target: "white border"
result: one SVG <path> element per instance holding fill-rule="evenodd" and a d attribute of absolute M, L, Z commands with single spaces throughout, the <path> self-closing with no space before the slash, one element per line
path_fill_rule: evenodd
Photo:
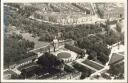
<path fill-rule="evenodd" d="M 56 2 L 54 3 L 59 2 L 123 2 L 127 0 L 1 0 L 4 2 L 15 2 L 20 3 L 18 2 L 24 3 L 25 2 L 26 3 L 31 2 L 35 3 L 36 2 L 40 3 L 41 2 L 53 2 L 51 3 Z"/>
<path fill-rule="evenodd" d="M 106 82 L 104 83 L 108 82 L 107 83 L 113 82 L 117 82 L 115 83 L 119 82 L 123 83 L 127 82 L 127 0 L 2 0 L 1 3 L 1 82 L 103 82 L 101 83 Z M 125 6 L 125 21 L 124 25 L 126 30 L 125 33 L 125 47 L 126 51 L 125 53 L 126 55 L 124 59 L 125 59 L 125 79 L 123 80 L 4 80 L 3 77 L 3 59 L 4 61 L 3 55 L 4 57 L 3 52 L 3 41 L 4 43 L 3 36 L 3 3 L 8 3 L 6 2 L 15 3 L 13 2 L 18 3 L 30 3 L 28 2 L 32 3 L 36 2 L 37 3 L 43 2 L 41 3 L 46 2 L 53 2 L 51 3 L 55 2 L 53 3 L 60 2 L 67 2 L 65 3 L 72 2 L 108 2 L 106 3 L 111 2 L 123 2 Z"/>

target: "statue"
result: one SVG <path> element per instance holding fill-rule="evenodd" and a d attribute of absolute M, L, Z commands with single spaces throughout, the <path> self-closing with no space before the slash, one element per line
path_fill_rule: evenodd
<path fill-rule="evenodd" d="M 59 44 L 57 37 L 56 39 L 56 35 L 54 40 L 53 38 L 53 42 L 54 52 L 56 51 L 56 48 L 58 48 L 58 42 Z"/>

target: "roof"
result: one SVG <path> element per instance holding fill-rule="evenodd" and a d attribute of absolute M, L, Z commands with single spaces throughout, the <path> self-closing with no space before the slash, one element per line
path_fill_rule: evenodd
<path fill-rule="evenodd" d="M 124 55 L 124 52 L 118 52 L 118 54 Z"/>
<path fill-rule="evenodd" d="M 21 60 L 16 63 L 19 64 L 20 64 L 28 61 L 36 58 L 37 56 L 38 55 L 34 55 L 32 56 L 31 56 L 27 58 Z"/>
<path fill-rule="evenodd" d="M 15 72 L 11 70 L 8 70 L 3 73 L 5 74 L 7 74 L 5 75 L 10 74 L 12 75 L 17 74 Z"/>
<path fill-rule="evenodd" d="M 109 62 L 109 65 L 111 65 L 123 60 L 124 58 L 125 57 L 121 55 L 116 53 L 113 53 Z"/>
<path fill-rule="evenodd" d="M 29 73 L 31 72 L 32 73 L 36 72 L 37 68 L 38 69 L 40 68 L 37 66 L 31 66 L 29 67 L 24 69 L 21 71 L 25 71 Z"/>
<path fill-rule="evenodd" d="M 21 71 L 21 70 L 26 68 L 29 67 L 34 66 L 38 66 L 38 64 L 34 63 L 31 63 L 24 65 L 17 68 L 17 69 Z"/>
<path fill-rule="evenodd" d="M 105 67 L 101 64 L 96 62 L 95 62 L 91 60 L 86 59 L 86 60 L 81 63 L 83 63 L 97 70 L 99 70 Z"/>

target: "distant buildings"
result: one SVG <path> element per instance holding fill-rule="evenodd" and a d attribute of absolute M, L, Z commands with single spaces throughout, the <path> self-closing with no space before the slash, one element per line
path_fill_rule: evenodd
<path fill-rule="evenodd" d="M 74 13 L 66 14 L 61 13 L 63 14 L 59 13 L 48 13 L 42 14 L 44 13 L 40 14 L 42 13 L 40 12 L 41 13 L 38 12 L 34 13 L 33 17 L 35 17 L 32 19 L 39 19 L 43 21 L 47 21 L 53 23 L 61 24 L 64 25 L 79 24 L 85 23 L 92 22 L 96 21 L 97 17 L 96 15 L 91 15 L 87 14 L 89 15 L 84 14 L 80 13 L 82 14 L 78 13 Z"/>
<path fill-rule="evenodd" d="M 100 14 L 104 16 L 101 18 L 108 19 L 116 19 L 124 17 L 124 9 L 123 4 L 120 4 L 122 6 L 117 5 L 119 4 L 110 3 L 106 3 L 102 4 L 95 4 L 98 6 L 99 12 L 102 13 Z"/>
<path fill-rule="evenodd" d="M 116 9 L 106 10 L 106 12 L 104 14 L 104 18 L 109 19 L 115 19 L 119 18 L 124 17 L 124 12 L 123 8 L 117 8 L 119 9 L 114 8 Z"/>
<path fill-rule="evenodd" d="M 55 23 L 64 25 L 79 24 L 85 23 L 92 22 L 96 19 L 97 19 L 97 17 L 94 13 L 94 9 L 93 9 L 91 4 L 89 3 L 54 3 L 54 4 L 53 3 L 49 4 L 42 4 L 42 6 L 46 8 L 44 12 L 44 8 L 43 10 L 39 10 L 33 13 L 35 14 L 31 15 L 33 16 L 33 19 L 39 19 L 43 21 L 46 21 L 50 23 L 51 21 L 51 23 Z M 48 9 L 47 11 L 47 7 L 49 9 L 50 7 L 50 12 Z M 37 4 L 36 7 L 38 7 Z"/>
<path fill-rule="evenodd" d="M 57 23 L 60 23 L 64 25 L 66 25 L 70 24 L 68 25 L 73 24 L 79 24 L 91 22 L 95 22 L 94 21 L 96 18 L 96 16 L 88 15 L 84 15 L 80 17 L 75 16 L 73 17 L 74 16 L 67 18 L 61 19 L 57 19 Z"/>

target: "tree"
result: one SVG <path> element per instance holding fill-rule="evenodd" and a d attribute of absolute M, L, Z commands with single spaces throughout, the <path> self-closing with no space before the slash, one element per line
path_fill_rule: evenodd
<path fill-rule="evenodd" d="M 43 53 L 45 54 L 38 58 L 38 59 L 37 63 L 43 66 L 44 67 L 49 69 L 50 68 L 55 68 L 56 67 L 64 64 L 62 60 L 60 60 L 54 55 L 47 52 L 45 53 Z"/>
<path fill-rule="evenodd" d="M 29 49 L 33 49 L 34 45 L 34 43 L 26 40 L 21 37 L 23 36 L 19 35 L 13 34 L 15 35 L 7 35 L 9 36 L 6 35 L 4 39 L 5 43 L 4 41 L 4 66 L 8 67 L 12 64 L 11 63 L 13 64 L 27 56 L 31 55 L 29 54 L 27 54 L 28 50 Z M 32 55 L 34 54 L 30 54 Z"/>
<path fill-rule="evenodd" d="M 110 53 L 110 49 L 107 48 L 107 44 L 103 42 L 103 41 L 100 37 L 96 36 L 91 36 L 89 37 L 88 37 L 78 40 L 78 46 L 83 49 L 86 49 L 88 54 L 89 54 L 89 57 L 88 58 L 93 60 L 97 60 L 97 59 L 103 63 L 101 64 L 104 64 L 108 61 L 109 57 L 108 56 Z"/>
<path fill-rule="evenodd" d="M 120 33 L 121 33 L 121 29 L 122 27 L 120 22 L 117 22 L 116 25 L 116 30 Z"/>
<path fill-rule="evenodd" d="M 122 31 L 123 26 L 122 25 L 120 20 L 118 23 L 117 21 L 116 28 L 116 29 L 118 32 L 119 41 L 122 41 L 123 44 L 124 40 L 124 33 Z"/>
<path fill-rule="evenodd" d="M 89 56 L 88 59 L 95 60 L 97 60 L 97 52 L 93 51 L 91 51 Z"/>

